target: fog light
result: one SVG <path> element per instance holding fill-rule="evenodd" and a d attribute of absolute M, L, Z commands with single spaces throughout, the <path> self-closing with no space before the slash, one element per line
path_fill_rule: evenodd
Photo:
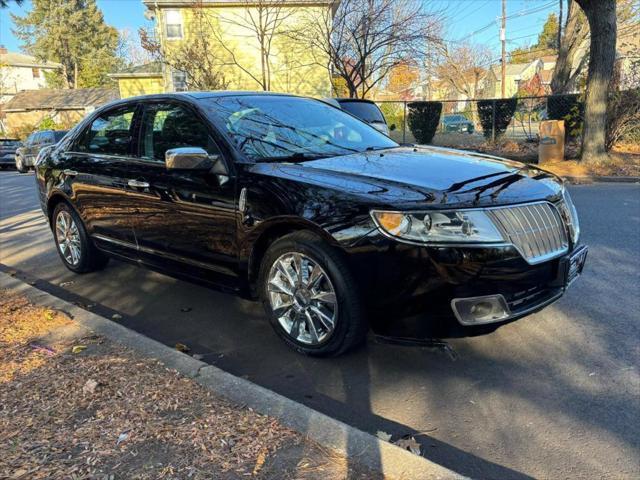
<path fill-rule="evenodd" d="M 502 295 L 491 295 L 489 296 L 462 298 L 458 298 L 451 301 L 452 308 L 459 322 L 464 325 L 477 325 L 496 322 L 506 319 L 511 315 L 510 309 Z"/>

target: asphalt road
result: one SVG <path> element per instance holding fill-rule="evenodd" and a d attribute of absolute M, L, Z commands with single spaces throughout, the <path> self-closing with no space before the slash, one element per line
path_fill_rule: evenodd
<path fill-rule="evenodd" d="M 35 281 L 36 285 L 108 316 L 119 312 L 123 324 L 169 345 L 182 342 L 209 362 L 374 434 L 379 429 L 396 437 L 417 432 L 425 457 L 456 471 L 477 478 L 640 478 L 640 185 L 602 184 L 570 188 L 580 214 L 584 240 L 591 248 L 585 272 L 561 301 L 537 314 L 505 326 L 486 336 L 447 340 L 456 355 L 441 349 L 394 346 L 371 341 L 356 353 L 334 359 L 308 359 L 289 351 L 273 332 L 256 304 L 113 260 L 103 272 L 78 277 L 64 268 L 55 252 L 52 237 L 37 203 L 33 174 L 0 173 L 0 263 Z"/>

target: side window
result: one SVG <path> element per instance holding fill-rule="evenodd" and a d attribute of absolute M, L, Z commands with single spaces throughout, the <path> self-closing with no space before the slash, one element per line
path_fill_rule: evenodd
<path fill-rule="evenodd" d="M 51 132 L 45 132 L 43 133 L 42 134 L 41 143 L 44 144 L 49 144 L 54 143 L 53 138 L 53 133 Z"/>
<path fill-rule="evenodd" d="M 132 137 L 132 123 L 136 105 L 130 105 L 104 113 L 94 120 L 91 125 L 81 136 L 77 145 L 77 150 L 83 152 L 116 155 L 129 155 Z"/>
<path fill-rule="evenodd" d="M 219 149 L 209 134 L 207 127 L 204 123 L 185 107 L 179 105 L 165 104 L 156 104 L 146 106 L 143 118 L 143 133 L 141 138 L 142 146 L 142 156 L 147 159 L 164 163 L 165 152 L 170 149 L 184 147 L 201 147 L 210 154 L 220 154 Z"/>
<path fill-rule="evenodd" d="M 39 143 L 40 133 L 38 132 L 34 133 L 32 133 L 27 140 L 27 144 L 30 145 L 34 145 L 38 143 Z"/>

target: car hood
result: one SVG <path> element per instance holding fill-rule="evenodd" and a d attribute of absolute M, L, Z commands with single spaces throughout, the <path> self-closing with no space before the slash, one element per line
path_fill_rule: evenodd
<path fill-rule="evenodd" d="M 555 201 L 560 198 L 562 187 L 560 178 L 538 168 L 518 162 L 476 153 L 436 147 L 400 147 L 379 151 L 353 154 L 297 163 L 257 164 L 256 169 L 268 174 L 293 179 L 358 195 L 373 204 L 406 208 L 442 208 L 443 204 L 454 206 L 491 206 L 520 203 L 537 200 Z"/>

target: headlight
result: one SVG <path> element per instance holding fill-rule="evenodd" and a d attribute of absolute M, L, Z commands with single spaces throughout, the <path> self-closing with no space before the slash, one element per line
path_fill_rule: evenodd
<path fill-rule="evenodd" d="M 576 245 L 578 241 L 580 233 L 580 229 L 577 211 L 574 205 L 567 189 L 563 188 L 562 196 L 564 201 L 560 203 L 560 210 L 564 220 L 566 222 L 571 238 L 573 244 Z"/>
<path fill-rule="evenodd" d="M 505 240 L 488 216 L 482 210 L 462 210 L 419 212 L 399 212 L 379 211 L 373 210 L 371 215 L 377 225 L 384 233 L 402 240 L 427 244 L 432 243 L 503 243 Z"/>

